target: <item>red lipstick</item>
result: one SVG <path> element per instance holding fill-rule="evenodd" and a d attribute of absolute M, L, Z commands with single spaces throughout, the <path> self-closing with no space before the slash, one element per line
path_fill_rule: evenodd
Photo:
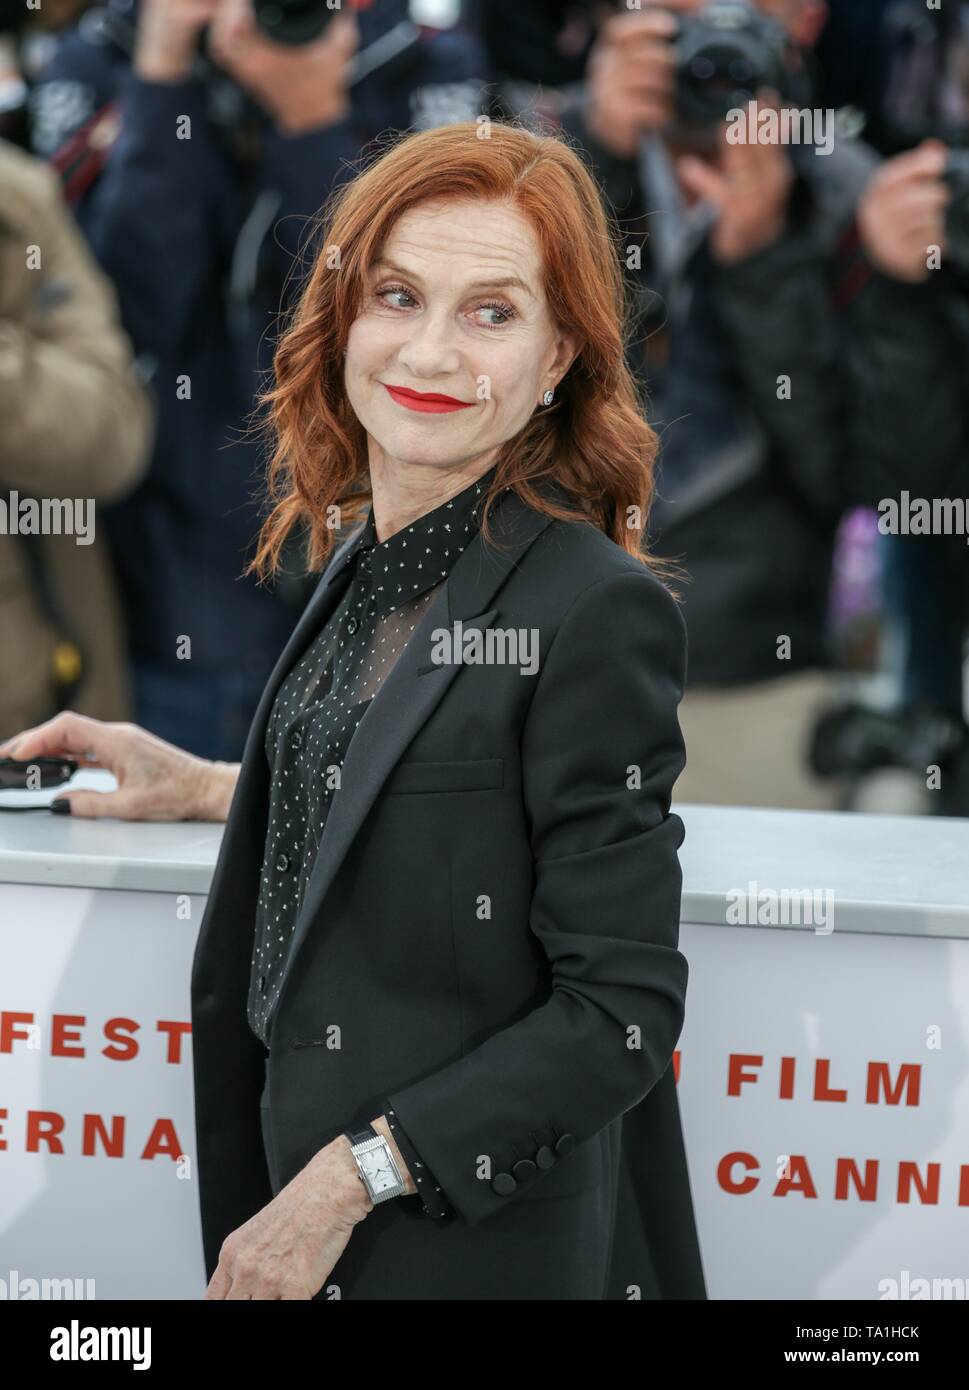
<path fill-rule="evenodd" d="M 393 400 L 406 408 L 423 413 L 448 413 L 472 407 L 473 403 L 464 401 L 439 393 L 423 393 L 382 383 Z"/>

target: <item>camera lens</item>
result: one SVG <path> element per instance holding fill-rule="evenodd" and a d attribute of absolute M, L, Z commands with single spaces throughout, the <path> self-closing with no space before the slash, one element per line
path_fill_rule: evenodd
<path fill-rule="evenodd" d="M 279 42 L 294 44 L 306 43 L 317 38 L 323 33 L 334 13 L 324 0 L 254 0 L 253 10 L 256 21 L 267 35 Z"/>

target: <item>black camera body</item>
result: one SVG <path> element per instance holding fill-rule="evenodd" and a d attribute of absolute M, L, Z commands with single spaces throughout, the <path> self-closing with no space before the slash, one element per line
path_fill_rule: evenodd
<path fill-rule="evenodd" d="M 764 87 L 775 90 L 784 102 L 798 101 L 806 93 L 798 54 L 782 26 L 742 0 L 715 0 L 702 9 L 682 18 L 674 46 L 676 61 L 676 99 L 678 119 L 683 126 L 706 129 L 722 122 L 731 110 L 742 108 Z"/>
<path fill-rule="evenodd" d="M 945 225 L 947 248 L 946 259 L 960 271 L 969 272 L 969 149 L 949 150 L 943 178 L 950 191 L 950 197 L 945 214 Z"/>
<path fill-rule="evenodd" d="M 814 730 L 809 758 L 812 767 L 820 776 L 828 777 L 846 774 L 859 775 L 883 768 L 900 768 L 922 775 L 929 766 L 950 766 L 964 745 L 965 731 L 960 721 L 949 713 L 924 702 L 914 704 L 905 709 L 888 711 L 874 709 L 855 703 L 844 703 L 829 709 L 819 719 Z"/>
<path fill-rule="evenodd" d="M 279 42 L 297 45 L 313 41 L 321 36 L 331 20 L 340 10 L 329 5 L 326 0 L 253 0 L 253 9 L 255 20 L 269 37 Z"/>
<path fill-rule="evenodd" d="M 342 4 L 349 5 L 349 0 L 342 0 L 341 4 L 329 3 L 325 0 L 253 0 L 253 14 L 257 23 L 267 36 L 279 42 L 296 45 L 310 42 L 322 35 L 333 18 L 342 11 Z M 105 4 L 88 12 L 85 19 L 102 42 L 113 42 L 130 56 L 133 50 L 139 0 L 105 0 Z M 13 5 L 23 8 L 23 0 L 0 0 L 0 16 Z"/>

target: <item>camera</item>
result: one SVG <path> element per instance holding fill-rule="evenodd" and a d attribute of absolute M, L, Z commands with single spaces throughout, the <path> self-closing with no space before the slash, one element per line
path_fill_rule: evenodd
<path fill-rule="evenodd" d="M 783 101 L 797 101 L 803 94 L 803 82 L 798 55 L 787 34 L 779 24 L 741 0 L 715 0 L 700 11 L 683 17 L 674 45 L 676 68 L 676 97 L 679 121 L 685 126 L 707 128 L 719 124 L 731 110 L 745 106 L 762 87 L 775 90 Z"/>
<path fill-rule="evenodd" d="M 828 777 L 846 773 L 858 775 L 882 768 L 901 768 L 923 775 L 928 766 L 950 764 L 963 746 L 964 731 L 960 722 L 950 714 L 925 702 L 920 702 L 902 710 L 882 711 L 854 703 L 841 704 L 827 711 L 819 718 L 812 737 L 810 764 L 818 775 Z"/>
<path fill-rule="evenodd" d="M 950 150 L 942 176 L 950 191 L 950 197 L 945 214 L 945 226 L 947 246 L 947 258 L 960 270 L 969 272 L 969 149 Z"/>
<path fill-rule="evenodd" d="M 253 16 L 258 25 L 267 36 L 279 42 L 297 45 L 310 42 L 322 35 L 340 8 L 334 8 L 325 0 L 252 0 Z M 81 22 L 81 32 L 90 43 L 113 45 L 131 59 L 135 49 L 138 9 L 137 0 L 107 0 L 85 13 Z M 0 21 L 10 11 L 23 8 L 23 0 L 0 0 Z"/>
<path fill-rule="evenodd" d="M 253 0 L 253 9 L 255 20 L 267 35 L 278 42 L 297 45 L 309 42 L 320 37 L 337 11 L 329 6 L 326 0 Z"/>

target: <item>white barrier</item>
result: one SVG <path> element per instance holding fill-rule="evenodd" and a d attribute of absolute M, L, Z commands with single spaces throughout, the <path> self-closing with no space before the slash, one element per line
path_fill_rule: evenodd
<path fill-rule="evenodd" d="M 687 1022 L 677 1051 L 679 1093 L 708 1290 L 713 1299 L 966 1297 L 969 1263 L 969 822 L 678 807 L 687 825 L 681 946 L 690 961 Z M 197 1298 L 205 1287 L 194 1172 L 189 980 L 192 954 L 222 827 L 70 820 L 41 812 L 0 817 L 0 1297 Z"/>
<path fill-rule="evenodd" d="M 690 962 L 686 1023 L 680 1041 L 680 1100 L 705 1270 L 711 1297 L 746 1299 L 863 1299 L 966 1298 L 969 1289 L 969 822 L 937 818 L 880 817 L 693 807 L 680 809 L 686 822 L 681 947 Z"/>

